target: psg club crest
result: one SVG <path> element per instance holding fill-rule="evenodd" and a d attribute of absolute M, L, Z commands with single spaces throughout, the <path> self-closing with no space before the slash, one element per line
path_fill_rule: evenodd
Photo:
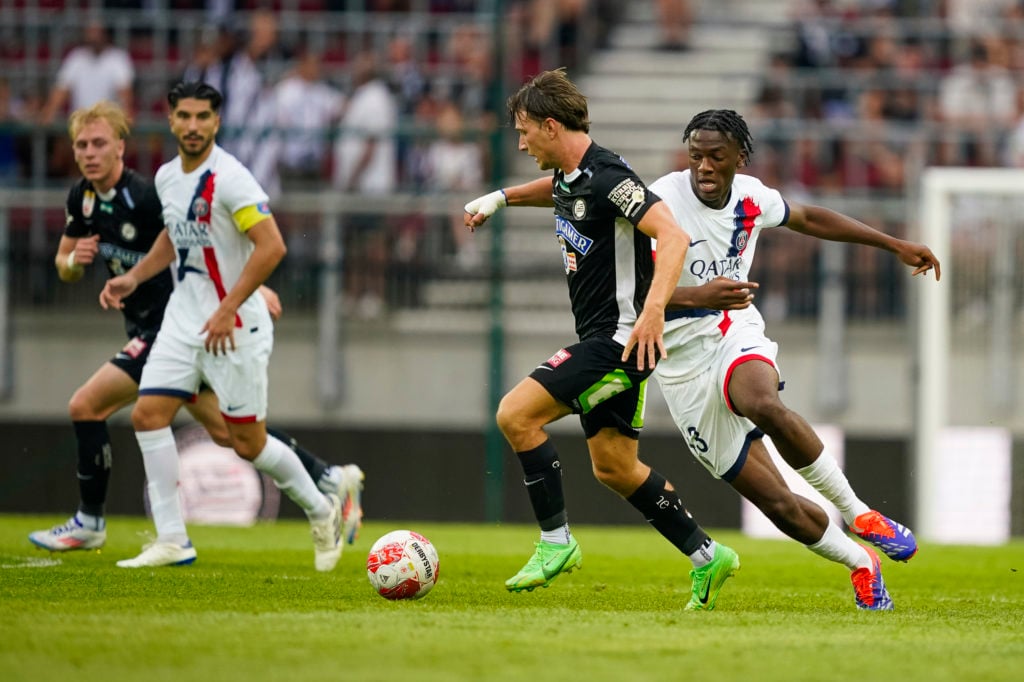
<path fill-rule="evenodd" d="M 746 247 L 749 236 L 747 232 L 742 230 L 737 233 L 735 240 L 735 248 L 738 252 L 742 252 Z"/>
<path fill-rule="evenodd" d="M 92 190 L 87 190 L 83 193 L 82 208 L 82 213 L 84 218 L 90 218 L 94 209 L 96 196 Z"/>
<path fill-rule="evenodd" d="M 202 197 L 196 197 L 193 203 L 192 210 L 196 218 L 202 218 L 207 216 L 210 210 L 209 203 Z"/>

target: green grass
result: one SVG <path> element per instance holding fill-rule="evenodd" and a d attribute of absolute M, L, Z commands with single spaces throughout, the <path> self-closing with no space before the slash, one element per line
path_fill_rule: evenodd
<path fill-rule="evenodd" d="M 200 556 L 194 567 L 120 570 L 113 561 L 137 554 L 149 521 L 114 517 L 104 551 L 51 556 L 30 546 L 26 533 L 64 520 L 56 517 L 0 516 L 0 680 L 211 681 L 310 680 L 632 680 L 838 680 L 842 679 L 941 680 L 1019 680 L 1024 669 L 1024 542 L 993 549 L 926 545 L 910 564 L 883 563 L 886 580 L 897 607 L 893 614 L 856 611 L 847 572 L 792 542 L 755 540 L 727 531 L 714 534 L 740 552 L 743 568 L 725 587 L 714 613 L 682 612 L 689 593 L 688 564 L 650 528 L 573 527 L 584 551 L 584 570 L 559 578 L 549 589 L 516 595 L 505 592 L 503 582 L 527 559 L 537 532 L 532 527 L 412 523 L 369 523 L 332 574 L 315 573 L 307 525 L 289 521 L 243 529 L 193 526 L 190 530 Z M 364 563 L 369 544 L 386 530 L 410 526 L 432 539 L 441 557 L 440 582 L 423 601 L 391 603 L 375 595 L 366 580 Z"/>

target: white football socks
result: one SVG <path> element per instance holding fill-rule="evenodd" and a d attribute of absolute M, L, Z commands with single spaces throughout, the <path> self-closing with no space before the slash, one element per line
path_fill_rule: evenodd
<path fill-rule="evenodd" d="M 264 449 L 252 462 L 257 469 L 268 474 L 285 494 L 304 510 L 308 518 L 318 520 L 326 519 L 331 514 L 331 504 L 306 471 L 296 453 L 282 441 L 268 435 Z"/>
<path fill-rule="evenodd" d="M 688 555 L 695 569 L 700 568 L 706 565 L 712 561 L 715 555 L 716 549 L 716 543 L 713 539 L 709 539 L 694 552 Z"/>
<path fill-rule="evenodd" d="M 807 545 L 808 549 L 822 557 L 845 565 L 851 572 L 859 568 L 868 568 L 872 565 L 870 557 L 863 547 L 851 539 L 846 533 L 830 520 L 826 529 L 821 539 L 813 545 Z"/>
<path fill-rule="evenodd" d="M 541 540 L 548 543 L 557 544 L 568 545 L 570 540 L 570 530 L 568 524 L 563 524 L 563 525 L 555 529 L 548 531 L 541 530 Z"/>
<path fill-rule="evenodd" d="M 848 526 L 853 523 L 857 516 L 870 510 L 868 506 L 857 497 L 844 474 L 832 456 L 823 450 L 813 464 L 800 469 L 796 470 L 810 485 L 838 508 L 844 520 Z"/>
<path fill-rule="evenodd" d="M 104 517 L 87 514 L 79 510 L 74 517 L 83 528 L 93 531 L 101 531 L 105 530 L 105 522 Z"/>
<path fill-rule="evenodd" d="M 147 489 L 158 542 L 174 543 L 180 546 L 189 541 L 178 494 L 179 476 L 179 457 L 171 426 L 151 431 L 136 431 L 135 435 L 142 453 L 147 482 Z"/>

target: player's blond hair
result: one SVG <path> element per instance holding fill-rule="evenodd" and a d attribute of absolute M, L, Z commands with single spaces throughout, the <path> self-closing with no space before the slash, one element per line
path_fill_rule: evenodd
<path fill-rule="evenodd" d="M 89 107 L 74 111 L 69 118 L 68 128 L 71 139 L 74 140 L 86 124 L 99 120 L 104 120 L 110 125 L 118 139 L 123 140 L 127 138 L 130 132 L 130 116 L 118 105 L 109 101 L 103 100 Z"/>

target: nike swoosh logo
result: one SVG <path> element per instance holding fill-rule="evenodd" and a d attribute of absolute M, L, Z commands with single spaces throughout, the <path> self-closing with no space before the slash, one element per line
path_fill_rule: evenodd
<path fill-rule="evenodd" d="M 741 352 L 747 352 L 751 350 L 760 347 L 756 345 L 755 346 L 745 347 L 740 349 Z"/>
<path fill-rule="evenodd" d="M 545 365 L 541 365 L 536 367 L 536 369 L 541 369 L 549 371 L 555 371 L 550 367 Z"/>
<path fill-rule="evenodd" d="M 699 595 L 699 601 L 703 604 L 707 604 L 709 597 L 710 586 L 711 580 L 709 579 L 704 586 L 704 591 L 702 595 Z"/>
<path fill-rule="evenodd" d="M 689 244 L 690 248 L 699 244 L 708 241 L 705 239 L 701 239 L 699 240 L 691 241 Z"/>
<path fill-rule="evenodd" d="M 244 407 L 245 405 L 243 404 L 239 404 L 241 405 L 236 405 L 232 406 L 230 405 L 226 407 L 227 412 L 232 412 L 237 411 Z"/>

